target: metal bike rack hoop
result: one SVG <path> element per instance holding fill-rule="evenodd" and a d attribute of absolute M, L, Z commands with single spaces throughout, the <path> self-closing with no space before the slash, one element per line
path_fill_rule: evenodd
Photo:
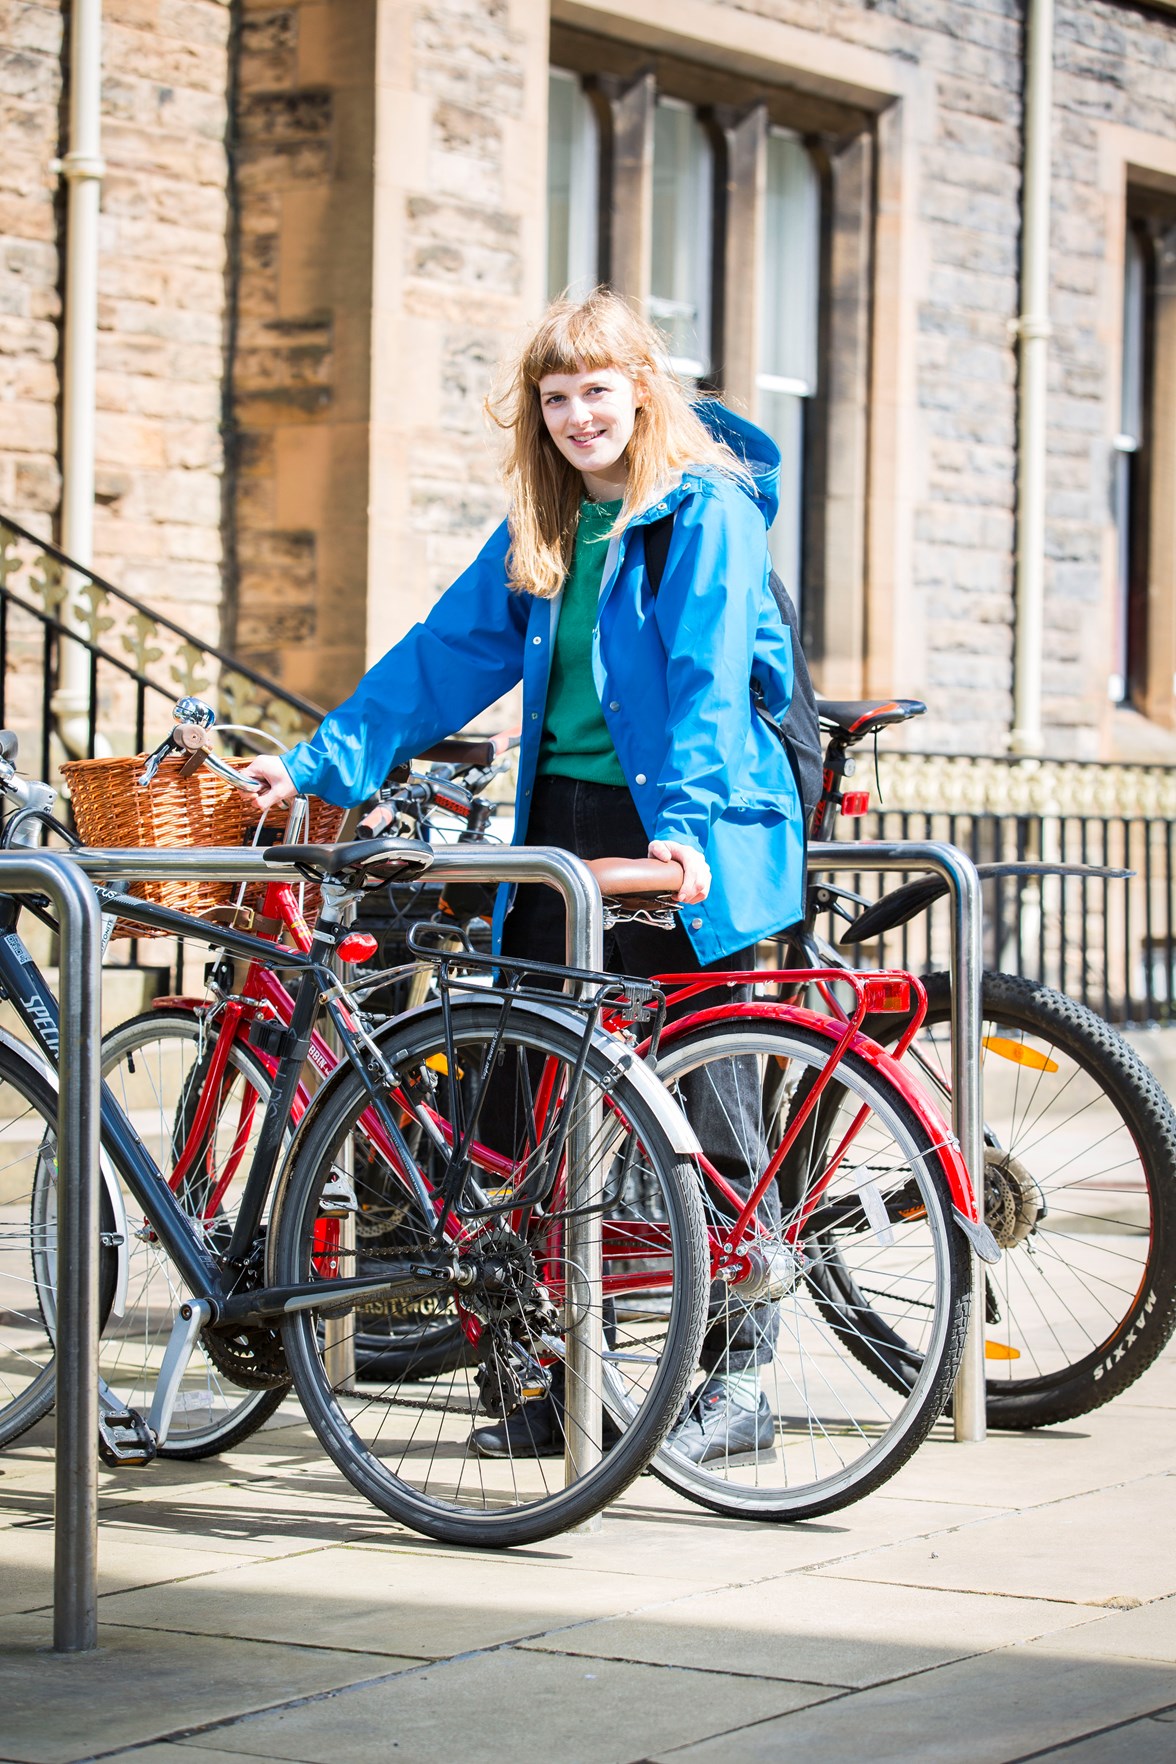
<path fill-rule="evenodd" d="M 983 1213 L 984 1153 L 981 1082 L 982 901 L 977 867 L 962 850 L 945 842 L 815 842 L 808 847 L 808 868 L 823 871 L 864 870 L 939 874 L 947 883 L 951 909 L 952 1125 Z M 984 1277 L 979 1259 L 972 1250 L 972 1307 L 964 1353 L 956 1380 L 953 1407 L 955 1438 L 961 1442 L 982 1441 L 986 1433 L 986 1405 L 984 1343 Z"/>
<path fill-rule="evenodd" d="M 428 873 L 432 881 L 478 880 L 511 884 L 544 883 L 562 894 L 567 910 L 567 962 L 571 966 L 599 971 L 603 964 L 603 911 L 599 887 L 585 863 L 558 847 L 440 846 Z M 194 850 L 143 848 L 78 848 L 69 855 L 92 879 L 125 881 L 176 877 L 230 880 L 277 880 L 296 872 L 266 860 L 259 849 L 231 847 Z M 603 1315 L 598 1301 L 574 1306 L 582 1321 L 569 1333 L 566 1387 L 566 1478 L 570 1483 L 601 1460 Z M 569 1134 L 568 1161 L 572 1176 L 566 1257 L 587 1297 L 600 1293 L 603 1275 L 601 1220 L 592 1209 L 599 1173 L 592 1168 L 593 1122 L 583 1110 Z M 600 1523 L 598 1516 L 578 1529 L 596 1530 Z"/>
<path fill-rule="evenodd" d="M 63 1030 L 58 1076 L 57 1172 L 56 1419 L 54 1599 L 53 1648 L 60 1653 L 86 1652 L 97 1647 L 97 1551 L 98 1315 L 98 1162 L 101 916 L 95 894 L 64 855 L 13 849 L 0 851 L 0 893 L 47 895 L 57 913 L 60 931 L 60 1018 Z"/>

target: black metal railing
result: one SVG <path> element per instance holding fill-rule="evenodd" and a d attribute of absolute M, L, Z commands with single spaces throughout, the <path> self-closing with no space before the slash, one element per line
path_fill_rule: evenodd
<path fill-rule="evenodd" d="M 852 824 L 856 838 L 945 839 L 967 851 L 977 863 L 1026 862 L 1086 864 L 1131 870 L 1129 879 L 1056 876 L 994 878 L 984 882 L 984 963 L 988 967 L 1041 980 L 1121 1025 L 1165 1024 L 1176 1021 L 1176 822 L 1166 813 L 1093 814 L 878 811 Z M 895 965 L 921 972 L 948 967 L 950 925 L 942 902 L 860 949 L 864 965 Z M 896 880 L 854 871 L 848 846 L 846 870 L 830 879 L 873 900 Z M 819 929 L 838 942 L 846 925 L 830 914 Z"/>
<path fill-rule="evenodd" d="M 190 694 L 211 701 L 220 720 L 291 743 L 316 727 L 324 711 L 90 571 L 10 517 L 0 514 L 0 725 L 19 735 L 21 771 L 58 785 L 58 760 L 93 756 L 99 751 L 133 755 L 155 747 L 171 726 L 171 709 L 179 698 Z M 110 946 L 117 964 L 148 967 L 164 985 L 174 964 L 176 990 L 183 990 L 184 949 L 169 942 L 147 946 L 136 939 Z M 230 738 L 234 750 L 269 750 L 269 743 L 246 736 Z M 84 663 L 68 681 L 62 660 L 71 644 Z M 68 747 L 59 739 L 64 718 L 70 735 Z"/>
<path fill-rule="evenodd" d="M 101 741 L 120 753 L 136 753 L 155 746 L 170 725 L 170 707 L 180 696 L 195 695 L 212 701 L 220 719 L 293 742 L 318 724 L 324 711 L 85 568 L 11 518 L 0 513 L 0 724 L 20 734 L 25 767 L 48 779 L 55 770 L 54 731 L 59 712 L 69 715 L 73 731 L 70 757 L 92 757 Z M 65 645 L 76 645 L 84 657 L 84 679 L 76 702 L 61 706 Z"/>

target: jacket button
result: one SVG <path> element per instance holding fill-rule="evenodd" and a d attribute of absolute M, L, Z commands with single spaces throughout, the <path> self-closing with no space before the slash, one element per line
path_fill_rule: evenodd
<path fill-rule="evenodd" d="M 530 712 L 531 720 L 537 720 L 539 713 L 534 711 Z"/>
<path fill-rule="evenodd" d="M 542 641 L 542 637 L 537 635 L 533 637 L 532 641 L 534 645 L 540 645 Z"/>
<path fill-rule="evenodd" d="M 635 783 L 639 785 L 644 785 L 647 781 L 647 776 L 643 773 L 638 773 L 635 777 Z"/>
<path fill-rule="evenodd" d="M 614 701 L 610 701 L 609 708 L 611 711 L 615 712 L 619 711 L 620 707 L 619 701 L 612 700 Z"/>
<path fill-rule="evenodd" d="M 691 921 L 691 928 L 695 930 L 701 929 L 703 922 L 701 918 L 696 918 Z"/>

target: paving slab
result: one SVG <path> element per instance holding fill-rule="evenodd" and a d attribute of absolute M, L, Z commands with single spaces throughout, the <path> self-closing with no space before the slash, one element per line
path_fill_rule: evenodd
<path fill-rule="evenodd" d="M 292 1647 L 102 1626 L 99 1649 L 89 1654 L 59 1656 L 49 1652 L 53 1629 L 47 1617 L 0 1617 L 0 1707 L 4 1708 L 2 1756 L 22 1764 L 64 1764 L 119 1745 L 128 1746 L 247 1711 L 403 1669 L 409 1661 L 319 1648 Z"/>
<path fill-rule="evenodd" d="M 1135 1661 L 1096 1664 L 1064 1655 L 1065 1638 L 1048 1654 L 1016 1648 L 949 1665 L 838 1699 L 825 1707 L 789 1714 L 704 1742 L 650 1753 L 647 1764 L 777 1764 L 783 1759 L 805 1760 L 807 1764 L 848 1764 L 857 1759 L 874 1764 L 1005 1764 L 1168 1704 L 1176 1693 L 1176 1673 L 1155 1664 Z"/>
<path fill-rule="evenodd" d="M 1037 1760 L 1056 1760 L 1056 1764 L 1171 1764 L 1176 1752 L 1176 1734 L 1170 1721 L 1146 1717 L 1109 1730 L 1105 1730 L 1057 1749 L 1037 1753 Z"/>
<path fill-rule="evenodd" d="M 144 1589 L 104 1600 L 99 1621 L 295 1643 L 314 1637 L 326 1646 L 438 1659 L 678 1598 L 707 1582 L 552 1564 L 549 1558 L 524 1554 L 483 1556 L 333 1547 L 280 1560 L 238 1565 L 184 1584 L 175 1591 L 165 1586 Z"/>
<path fill-rule="evenodd" d="M 679 1598 L 672 1604 L 599 1621 L 527 1644 L 536 1650 L 703 1668 L 716 1671 L 862 1687 L 1084 1623 L 1101 1629 L 1094 1612 L 1076 1605 L 1027 1599 L 989 1597 L 798 1574 Z"/>
<path fill-rule="evenodd" d="M 1091 1620 L 1066 1637 L 1066 1652 L 1074 1657 L 1096 1659 L 1145 1659 L 1176 1665 L 1176 1598 L 1166 1598 L 1142 1605 L 1134 1609 L 1116 1610 L 1104 1616 L 1090 1611 Z M 1173 1756 L 1176 1757 L 1176 1736 L 1173 1736 Z"/>
<path fill-rule="evenodd" d="M 98 1583 L 100 1596 L 157 1582 L 186 1587 L 190 1577 L 232 1566 L 239 1558 L 210 1549 L 184 1549 L 169 1543 L 145 1542 L 138 1533 L 114 1526 L 100 1527 L 98 1562 Z M 2 1547 L 3 1574 L 0 1578 L 0 1613 L 7 1614 L 53 1607 L 54 1537 L 51 1529 L 14 1526 L 6 1530 Z M 175 1602 L 187 1594 L 173 1591 L 168 1596 Z"/>
<path fill-rule="evenodd" d="M 939 1537 L 886 1546 L 823 1570 L 832 1576 L 1081 1602 L 1127 1597 L 1145 1601 L 1176 1592 L 1176 1478 L 1155 1476 L 1021 1512 L 979 1518 Z"/>
<path fill-rule="evenodd" d="M 252 1759 L 251 1755 L 203 1745 L 196 1741 L 164 1742 L 137 1748 L 132 1752 L 118 1752 L 110 1756 L 132 1760 L 137 1764 L 233 1764 L 233 1760 Z M 283 1764 L 282 1760 L 275 1757 L 275 1764 Z"/>
<path fill-rule="evenodd" d="M 437 1764 L 437 1760 L 477 1757 L 478 1764 L 519 1764 L 519 1760 L 558 1760 L 562 1764 L 625 1764 L 782 1711 L 806 1706 L 833 1695 L 828 1688 L 604 1661 L 590 1663 L 508 1649 L 450 1662 L 286 1710 L 243 1719 L 193 1739 L 205 1750 L 221 1743 L 240 1754 L 312 1764 L 387 1764 Z"/>
<path fill-rule="evenodd" d="M 1154 1409 L 1115 1403 L 1086 1417 L 1059 1426 L 1023 1432 L 992 1433 L 987 1441 L 962 1446 L 937 1432 L 884 1488 L 887 1497 L 1025 1508 L 1092 1491 L 1124 1479 L 1166 1472 L 1173 1466 L 1173 1433 L 1170 1425 L 1158 1425 Z"/>
<path fill-rule="evenodd" d="M 849 1558 L 900 1540 L 931 1537 L 992 1514 L 993 1509 L 923 1501 L 888 1500 L 876 1495 L 825 1519 L 797 1524 L 776 1524 L 724 1518 L 687 1505 L 672 1512 L 660 1512 L 643 1504 L 644 1480 L 607 1511 L 599 1534 L 587 1537 L 555 1539 L 547 1548 L 563 1549 L 578 1562 L 598 1567 L 611 1565 L 689 1579 L 698 1577 L 701 1556 L 719 1584 L 748 1581 Z"/>

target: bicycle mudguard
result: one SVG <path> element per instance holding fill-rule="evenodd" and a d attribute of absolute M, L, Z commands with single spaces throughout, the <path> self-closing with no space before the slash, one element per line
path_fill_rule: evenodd
<path fill-rule="evenodd" d="M 848 1047 L 894 1086 L 927 1131 L 940 1154 L 959 1227 L 983 1260 L 996 1263 L 1001 1259 L 1001 1251 L 984 1220 L 957 1138 L 905 1067 L 878 1044 L 858 1032 Z M 834 1044 L 841 1042 L 845 1025 L 802 1007 L 758 1002 L 748 1004 L 734 1003 L 707 1009 L 665 1027 L 660 1044 L 663 1048 L 686 1035 L 719 1022 L 741 1020 L 751 1025 L 768 1019 L 794 1024 L 816 1032 Z"/>
<path fill-rule="evenodd" d="M 840 944 L 856 944 L 873 939 L 908 922 L 949 892 L 946 878 L 932 875 L 917 878 L 890 891 L 863 912 L 837 939 Z M 1089 880 L 1128 879 L 1135 873 L 1131 870 L 1099 866 L 1031 861 L 980 863 L 976 868 L 981 881 L 1010 877 L 1029 878 L 1049 876 L 1070 877 Z M 852 850 L 847 847 L 847 869 L 852 869 Z"/>

